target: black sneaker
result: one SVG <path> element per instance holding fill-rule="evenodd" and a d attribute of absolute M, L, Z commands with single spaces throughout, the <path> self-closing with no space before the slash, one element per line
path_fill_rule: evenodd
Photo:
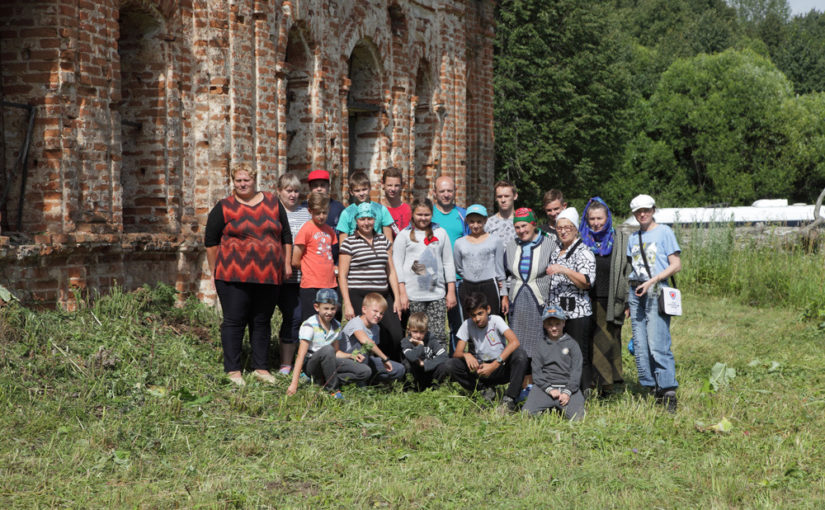
<path fill-rule="evenodd" d="M 669 413 L 674 414 L 677 409 L 677 399 L 676 394 L 674 390 L 670 390 L 663 392 L 660 398 L 661 399 L 660 403 L 664 406 Z"/>
<path fill-rule="evenodd" d="M 517 405 L 514 399 L 508 396 L 504 396 L 498 408 L 499 412 L 503 414 L 512 413 L 516 411 L 516 407 Z"/>
<path fill-rule="evenodd" d="M 492 404 L 495 400 L 497 395 L 495 389 L 491 387 L 484 387 L 480 392 L 481 397 L 488 403 Z"/>

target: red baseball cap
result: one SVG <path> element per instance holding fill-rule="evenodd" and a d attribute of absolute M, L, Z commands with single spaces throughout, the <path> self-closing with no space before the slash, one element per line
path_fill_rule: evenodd
<path fill-rule="evenodd" d="M 320 180 L 330 181 L 330 176 L 329 172 L 325 170 L 318 169 L 310 172 L 307 181 Z"/>

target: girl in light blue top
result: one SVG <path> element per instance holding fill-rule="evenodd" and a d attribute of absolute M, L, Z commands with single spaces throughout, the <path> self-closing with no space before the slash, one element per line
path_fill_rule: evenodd
<path fill-rule="evenodd" d="M 463 280 L 459 290 L 459 299 L 463 302 L 472 292 L 479 292 L 485 295 L 491 308 L 491 314 L 500 315 L 500 293 L 504 280 L 504 245 L 495 237 L 485 231 L 485 226 L 487 219 L 487 211 L 485 207 L 475 203 L 467 209 L 466 219 L 470 230 L 470 234 L 460 238 L 456 241 L 454 249 L 454 257 L 456 272 Z M 469 318 L 469 310 L 463 308 L 464 319 Z"/>

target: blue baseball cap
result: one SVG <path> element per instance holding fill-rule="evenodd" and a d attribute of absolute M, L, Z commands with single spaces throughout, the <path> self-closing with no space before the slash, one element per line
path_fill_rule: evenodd
<path fill-rule="evenodd" d="M 482 215 L 480 216 L 488 217 L 488 213 L 486 208 L 482 205 L 478 204 L 474 204 L 469 206 L 466 211 L 466 215 L 475 214 Z"/>
<path fill-rule="evenodd" d="M 317 291 L 315 299 L 315 303 L 323 303 L 332 304 L 338 306 L 339 304 L 339 300 L 337 292 L 333 289 L 326 288 L 322 288 Z"/>
<path fill-rule="evenodd" d="M 567 320 L 566 314 L 562 310 L 557 307 L 551 305 L 546 308 L 541 319 L 544 320 L 551 318 L 556 318 L 562 320 Z"/>
<path fill-rule="evenodd" d="M 365 202 L 358 205 L 356 210 L 355 219 L 362 218 L 375 218 L 375 214 L 372 208 L 371 203 Z"/>

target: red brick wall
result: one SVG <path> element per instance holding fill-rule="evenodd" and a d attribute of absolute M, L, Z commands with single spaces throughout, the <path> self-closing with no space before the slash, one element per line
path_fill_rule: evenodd
<path fill-rule="evenodd" d="M 23 201 L 22 231 L 0 241 L 0 282 L 36 299 L 67 302 L 70 285 L 106 289 L 114 279 L 128 285 L 159 279 L 176 283 L 181 291 L 197 291 L 205 300 L 215 297 L 202 252 L 203 227 L 210 208 L 230 192 L 228 169 L 241 160 L 256 165 L 260 189 L 274 189 L 279 175 L 291 169 L 303 177 L 310 168 L 324 168 L 333 174 L 333 195 L 344 198 L 349 168 L 366 169 L 375 185 L 372 197 L 380 201 L 380 171 L 393 164 L 405 171 L 407 191 L 428 191 L 438 174 L 456 178 L 459 204 L 481 201 L 489 205 L 492 179 L 492 76 L 493 1 L 468 0 L 393 0 L 387 3 L 369 1 L 291 0 L 8 0 L 0 4 L 0 46 L 4 100 L 33 105 L 38 113 Z M 10 169 L 25 131 L 25 111 L 4 108 L 5 167 Z M 10 194 L 7 222 L 15 226 L 20 179 L 0 183 Z M 40 288 L 39 295 L 25 285 L 31 276 Z M 350 125 L 355 145 L 350 147 Z"/>
<path fill-rule="evenodd" d="M 493 88 L 493 66 L 494 6 L 490 3 L 469 0 L 465 25 L 467 74 L 465 86 L 467 115 L 466 129 L 467 157 L 466 181 L 467 203 L 481 203 L 489 207 L 493 206 L 494 163 Z"/>
<path fill-rule="evenodd" d="M 28 114 L 25 110 L 4 107 L 4 119 L 2 134 L 6 148 L 4 166 L 8 171 L 8 180 L 0 180 L 7 187 L 6 224 L 13 226 L 18 222 L 18 203 L 23 202 L 22 224 L 29 231 L 42 231 L 53 225 L 62 223 L 63 191 L 59 173 L 62 155 L 60 139 L 62 132 L 60 97 L 57 95 L 60 75 L 61 36 L 67 32 L 57 23 L 64 11 L 46 2 L 12 1 L 0 3 L 0 50 L 2 62 L 2 78 L 3 100 L 35 106 L 37 115 L 28 161 L 28 177 L 25 191 L 20 195 L 21 173 L 11 173 L 23 145 L 27 128 Z"/>

